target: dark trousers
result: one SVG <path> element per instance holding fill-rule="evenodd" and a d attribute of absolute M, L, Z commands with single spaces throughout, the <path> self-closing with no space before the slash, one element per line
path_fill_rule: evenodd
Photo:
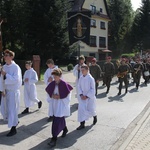
<path fill-rule="evenodd" d="M 134 75 L 134 79 L 136 84 L 137 89 L 139 86 L 141 77 L 141 73 L 138 73 Z"/>
<path fill-rule="evenodd" d="M 123 84 L 124 81 L 126 92 L 128 88 L 128 79 L 127 75 L 125 76 L 123 78 L 119 78 L 119 92 L 121 93 L 122 88 Z"/>
<path fill-rule="evenodd" d="M 95 91 L 96 93 L 95 93 L 97 96 L 97 93 L 99 82 L 98 84 L 95 80 Z"/>
<path fill-rule="evenodd" d="M 111 75 L 105 75 L 104 78 L 105 83 L 107 87 L 108 92 L 110 88 L 110 84 L 112 80 L 112 79 Z"/>

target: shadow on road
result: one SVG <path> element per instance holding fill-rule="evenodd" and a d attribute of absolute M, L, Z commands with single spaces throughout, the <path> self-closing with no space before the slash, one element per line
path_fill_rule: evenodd
<path fill-rule="evenodd" d="M 76 111 L 78 110 L 78 103 L 76 103 L 72 105 L 71 106 L 70 108 L 71 114 Z"/>
<path fill-rule="evenodd" d="M 107 97 L 107 96 L 106 92 L 104 92 L 99 94 L 95 97 L 99 98 L 103 98 Z"/>
<path fill-rule="evenodd" d="M 20 114 L 22 113 L 18 114 L 18 118 L 21 118 L 27 116 L 25 115 L 30 115 L 39 111 L 39 109 L 35 110 L 31 112 L 30 110 L 29 113 L 25 114 Z"/>
<path fill-rule="evenodd" d="M 98 89 L 102 89 L 106 88 L 106 86 L 99 86 Z"/>
<path fill-rule="evenodd" d="M 129 89 L 129 93 L 132 93 L 137 92 L 139 91 L 135 88 L 134 88 L 130 90 Z"/>
<path fill-rule="evenodd" d="M 115 85 L 119 84 L 118 80 L 116 81 L 115 81 L 112 83 L 111 84 L 112 86 Z"/>
<path fill-rule="evenodd" d="M 36 134 L 40 131 L 47 127 L 48 125 L 47 126 L 44 124 L 47 124 L 46 120 L 45 122 L 46 118 L 42 118 L 42 119 L 35 122 L 26 126 L 24 125 L 18 127 L 17 130 L 17 134 L 12 137 L 6 137 L 6 135 L 9 131 L 9 128 L 8 131 L 2 132 L 0 134 L 0 145 L 6 145 L 11 146 L 20 142 Z"/>
<path fill-rule="evenodd" d="M 77 140 L 87 133 L 89 131 L 89 129 L 91 133 L 93 131 L 91 130 L 90 129 L 94 126 L 92 125 L 88 126 L 85 127 L 87 128 L 83 128 L 85 129 L 79 131 L 75 130 L 67 134 L 68 135 L 64 138 L 59 137 L 57 141 L 57 143 L 56 147 L 50 149 L 52 149 L 52 150 L 56 149 L 60 149 L 69 148 L 73 146 L 77 141 Z M 36 146 L 30 149 L 31 150 L 47 150 L 51 148 L 48 146 L 48 143 L 50 139 L 48 139 L 42 142 Z"/>
<path fill-rule="evenodd" d="M 108 102 L 118 101 L 119 102 L 123 102 L 123 99 L 122 98 L 127 94 L 123 94 L 119 96 L 117 95 L 113 97 L 111 96 L 107 98 L 109 99 Z"/>

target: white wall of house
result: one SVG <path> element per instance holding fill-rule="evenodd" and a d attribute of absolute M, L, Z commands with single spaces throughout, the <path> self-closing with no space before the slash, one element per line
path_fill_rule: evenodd
<path fill-rule="evenodd" d="M 92 36 L 96 36 L 96 45 L 92 46 L 93 45 L 89 46 L 81 42 L 80 44 L 80 48 L 81 54 L 85 55 L 86 56 L 95 55 L 96 58 L 99 59 L 99 55 L 98 50 L 101 49 L 107 49 L 108 47 L 108 23 L 109 19 L 103 18 L 99 15 L 96 15 L 101 12 L 102 10 L 101 14 L 107 15 L 107 14 L 104 2 L 103 0 L 85 0 L 84 4 L 83 5 L 83 9 L 86 9 L 91 10 L 91 6 L 97 7 L 96 8 L 96 14 L 95 16 L 93 12 L 93 14 L 91 18 L 91 20 L 95 20 L 94 22 L 94 26 L 92 27 L 91 28 L 90 35 Z M 106 41 L 105 44 L 105 46 L 100 46 L 99 39 L 99 37 L 104 37 Z M 105 23 L 105 29 L 101 28 L 101 23 L 102 21 L 104 25 Z M 96 20 L 96 24 L 95 23 Z"/>

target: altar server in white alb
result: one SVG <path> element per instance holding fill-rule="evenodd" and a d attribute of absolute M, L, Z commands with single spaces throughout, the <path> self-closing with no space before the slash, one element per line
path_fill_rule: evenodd
<path fill-rule="evenodd" d="M 46 64 L 48 67 L 49 68 L 45 71 L 44 76 L 44 81 L 47 87 L 49 84 L 50 83 L 54 80 L 54 78 L 52 74 L 53 70 L 58 68 L 59 67 L 55 65 L 53 60 L 52 59 L 48 59 L 46 63 Z M 50 99 L 49 95 L 47 93 L 47 101 L 49 104 L 48 116 L 48 120 L 46 121 L 50 122 L 48 121 L 52 121 L 53 117 L 52 108 L 51 109 L 52 106 L 50 102 L 51 102 Z"/>
<path fill-rule="evenodd" d="M 32 67 L 32 62 L 30 61 L 26 61 L 25 64 L 26 69 L 27 69 L 24 74 L 23 78 L 24 86 L 24 100 L 26 109 L 22 112 L 22 114 L 26 114 L 29 113 L 29 107 L 33 106 L 36 102 L 38 104 L 38 108 L 40 109 L 42 105 L 42 103 L 37 97 L 36 85 L 34 84 L 38 81 L 38 77 L 36 72 Z"/>
<path fill-rule="evenodd" d="M 78 121 L 80 122 L 80 126 L 76 129 L 79 130 L 85 128 L 85 121 L 92 117 L 93 117 L 93 124 L 94 126 L 97 122 L 96 109 L 96 105 L 95 88 L 95 83 L 94 79 L 89 73 L 89 67 L 87 65 L 83 65 L 81 68 L 82 74 L 84 74 L 80 77 L 78 85 L 78 99 L 79 103 L 78 108 Z"/>
<path fill-rule="evenodd" d="M 0 109 L 2 116 L 2 117 L 5 122 L 7 119 L 7 109 L 6 105 L 5 92 L 4 77 L 1 73 L 2 67 L 0 63 Z"/>
<path fill-rule="evenodd" d="M 20 100 L 20 88 L 22 84 L 22 76 L 20 67 L 13 61 L 14 56 L 15 56 L 14 52 L 13 52 L 9 50 L 5 50 L 4 53 L 4 59 L 6 63 L 3 67 L 3 71 L 2 69 L 1 73 L 4 77 L 4 81 L 6 93 L 6 98 L 8 117 L 8 127 L 11 128 L 10 132 L 6 135 L 8 136 L 12 136 L 16 134 L 17 132 L 16 127 L 18 124 L 18 115 Z"/>
<path fill-rule="evenodd" d="M 79 63 L 76 65 L 75 66 L 73 70 L 73 74 L 76 78 L 76 82 L 75 80 L 76 85 L 76 89 L 77 91 L 77 86 L 79 79 L 82 75 L 81 68 L 84 64 L 85 65 L 84 61 L 85 63 L 85 58 L 82 54 L 79 58 Z"/>

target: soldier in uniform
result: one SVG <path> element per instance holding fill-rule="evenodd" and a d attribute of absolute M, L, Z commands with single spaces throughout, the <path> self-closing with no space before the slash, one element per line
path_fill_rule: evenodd
<path fill-rule="evenodd" d="M 111 61 L 111 57 L 109 55 L 107 58 L 106 56 L 106 61 L 103 67 L 104 75 L 104 80 L 107 87 L 106 95 L 107 94 L 109 93 L 110 85 L 111 81 L 115 71 L 115 69 L 114 65 Z"/>
<path fill-rule="evenodd" d="M 143 70 L 143 66 L 140 60 L 140 58 L 136 58 L 136 64 L 134 66 L 134 80 L 136 84 L 136 89 L 138 90 L 140 82 L 142 70 Z"/>
<path fill-rule="evenodd" d="M 124 81 L 125 87 L 125 93 L 129 92 L 128 91 L 128 77 L 129 67 L 126 63 L 125 61 L 126 61 L 124 57 L 121 61 L 121 65 L 119 66 L 118 71 L 117 77 L 119 78 L 119 91 L 118 95 L 121 95 L 122 85 Z"/>
<path fill-rule="evenodd" d="M 97 62 L 96 58 L 93 58 L 91 62 L 90 71 L 90 73 L 95 80 L 95 84 L 96 94 L 97 96 L 97 90 L 99 83 L 102 72 L 101 67 L 95 62 Z"/>

